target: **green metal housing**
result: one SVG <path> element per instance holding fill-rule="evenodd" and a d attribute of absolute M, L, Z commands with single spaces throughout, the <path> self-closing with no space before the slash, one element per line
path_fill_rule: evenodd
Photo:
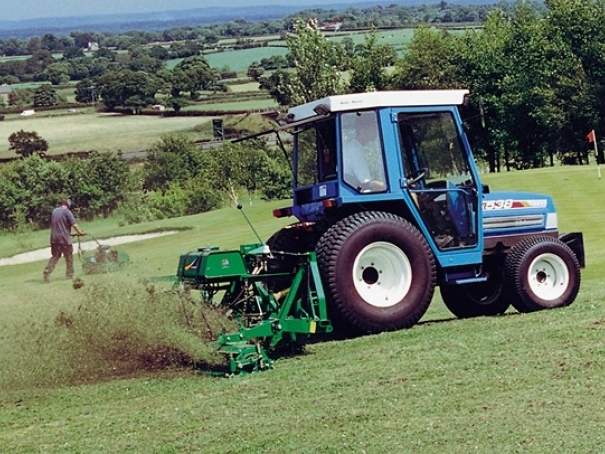
<path fill-rule="evenodd" d="M 297 263 L 292 273 L 271 273 L 268 264 L 273 255 L 263 244 L 241 245 L 239 250 L 220 251 L 217 247 L 207 247 L 180 255 L 177 276 L 182 284 L 200 291 L 203 303 L 218 306 L 238 321 L 240 328 L 236 332 L 219 334 L 217 341 L 218 349 L 228 357 L 228 374 L 265 370 L 273 366 L 272 352 L 279 346 L 304 342 L 310 335 L 332 332 L 333 328 L 327 314 L 326 301 L 314 252 L 296 254 Z"/>

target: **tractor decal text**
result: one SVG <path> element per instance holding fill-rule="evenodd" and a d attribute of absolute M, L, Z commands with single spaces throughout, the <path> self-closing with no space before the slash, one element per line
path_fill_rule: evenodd
<path fill-rule="evenodd" d="M 514 209 L 542 208 L 544 208 L 547 206 L 547 200 L 545 199 L 524 200 L 504 199 L 500 199 L 498 200 L 487 200 L 482 202 L 482 207 L 484 211 Z"/>

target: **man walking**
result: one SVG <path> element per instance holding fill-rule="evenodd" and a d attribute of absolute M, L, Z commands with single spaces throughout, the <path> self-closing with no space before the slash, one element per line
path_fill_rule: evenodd
<path fill-rule="evenodd" d="M 84 233 L 79 227 L 71 210 L 72 204 L 69 199 L 65 198 L 61 200 L 61 206 L 54 209 L 51 215 L 51 234 L 50 239 L 52 256 L 49 261 L 43 272 L 44 282 L 49 283 L 49 276 L 52 272 L 61 256 L 65 256 L 66 266 L 66 276 L 70 279 L 74 277 L 73 258 L 73 247 L 71 239 L 71 231 L 72 227 L 76 231 L 78 235 L 84 235 Z"/>

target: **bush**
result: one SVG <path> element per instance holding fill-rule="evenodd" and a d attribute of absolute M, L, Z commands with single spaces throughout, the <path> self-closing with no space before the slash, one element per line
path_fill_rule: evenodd
<path fill-rule="evenodd" d="M 186 187 L 188 198 L 186 210 L 186 214 L 189 215 L 205 212 L 222 207 L 224 202 L 221 192 L 210 187 L 210 185 L 198 178 L 187 182 Z"/>
<path fill-rule="evenodd" d="M 274 200 L 287 199 L 292 197 L 292 175 L 288 167 L 281 166 L 276 160 L 270 160 L 267 165 L 265 178 L 263 180 L 262 188 L 263 198 L 267 200 Z"/>
<path fill-rule="evenodd" d="M 156 213 L 157 219 L 170 218 L 183 216 L 186 214 L 187 198 L 187 193 L 182 187 L 177 184 L 173 184 L 164 192 L 150 192 L 148 196 L 148 202 L 152 211 Z"/>
<path fill-rule="evenodd" d="M 155 220 L 159 219 L 158 214 L 149 204 L 147 194 L 136 190 L 125 195 L 123 199 L 118 205 L 115 211 L 115 215 L 118 217 L 120 225 L 136 224 Z"/>
<path fill-rule="evenodd" d="M 142 223 L 160 219 L 191 215 L 223 207 L 223 199 L 220 192 L 196 180 L 189 180 L 181 184 L 174 183 L 164 192 L 156 191 L 144 192 L 132 192 L 127 195 L 115 211 L 121 225 Z"/>

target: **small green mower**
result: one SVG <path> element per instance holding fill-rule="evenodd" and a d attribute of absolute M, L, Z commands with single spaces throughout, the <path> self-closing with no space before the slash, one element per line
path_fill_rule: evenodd
<path fill-rule="evenodd" d="M 114 250 L 107 244 L 101 244 L 93 235 L 87 234 L 98 244 L 93 254 L 85 253 L 82 248 L 80 240 L 80 236 L 78 236 L 78 254 L 82 263 L 83 273 L 88 275 L 114 272 L 129 265 L 129 258 L 128 254 L 121 250 Z"/>

